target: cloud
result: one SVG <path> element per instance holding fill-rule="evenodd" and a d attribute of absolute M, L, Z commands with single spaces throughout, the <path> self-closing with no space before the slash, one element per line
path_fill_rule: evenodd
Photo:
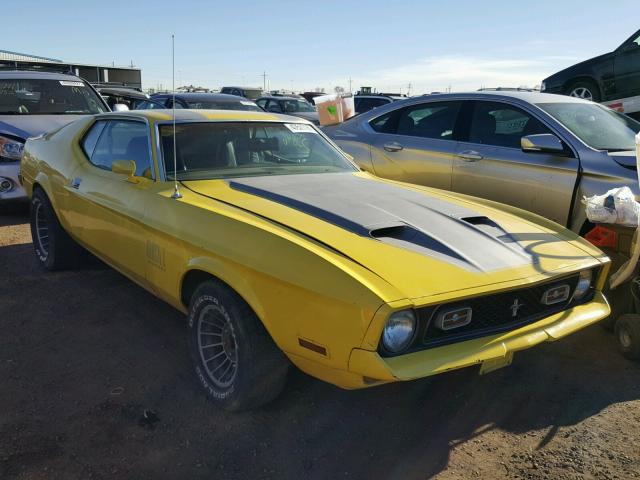
<path fill-rule="evenodd" d="M 397 91 L 401 88 L 405 93 L 410 82 L 412 86 L 412 93 L 427 93 L 433 91 L 443 91 L 450 87 L 452 91 L 476 90 L 482 87 L 514 87 L 539 85 L 546 76 L 573 63 L 574 59 L 568 56 L 551 56 L 534 59 L 512 58 L 495 58 L 460 55 L 450 55 L 423 59 L 409 64 L 366 72 L 354 79 L 354 87 L 363 85 L 376 87 L 379 91 Z M 344 80 L 333 85 L 342 85 Z"/>

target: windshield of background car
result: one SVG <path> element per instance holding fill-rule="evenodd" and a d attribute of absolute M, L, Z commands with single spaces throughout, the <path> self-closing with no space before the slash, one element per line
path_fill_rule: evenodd
<path fill-rule="evenodd" d="M 590 147 L 600 150 L 614 151 L 635 150 L 635 136 L 640 130 L 640 123 L 627 116 L 614 111 L 602 105 L 583 103 L 546 103 L 548 104 L 536 104 L 557 120 Z"/>
<path fill-rule="evenodd" d="M 357 171 L 356 167 L 311 126 L 307 124 L 259 122 L 209 122 L 180 124 L 176 125 L 177 180 L 188 180 L 230 178 L 254 176 L 313 173 L 348 172 Z M 173 128 L 171 124 L 159 126 L 166 175 L 168 179 L 173 179 Z"/>
<path fill-rule="evenodd" d="M 0 79 L 0 114 L 31 115 L 72 114 L 94 114 L 106 112 L 106 108 L 94 91 L 82 81 L 67 80 L 31 79 Z"/>
<path fill-rule="evenodd" d="M 263 111 L 254 102 L 248 101 L 240 101 L 236 102 L 226 101 L 187 101 L 188 107 L 192 109 L 211 109 L 228 110 L 251 111 Z"/>
<path fill-rule="evenodd" d="M 294 100 L 284 100 L 279 102 L 282 110 L 284 113 L 295 112 L 315 112 L 315 108 L 306 101 Z"/>

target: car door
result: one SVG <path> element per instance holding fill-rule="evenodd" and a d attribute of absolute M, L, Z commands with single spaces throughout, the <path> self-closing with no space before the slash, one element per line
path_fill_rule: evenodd
<path fill-rule="evenodd" d="M 640 34 L 625 43 L 617 49 L 614 59 L 614 69 L 617 98 L 623 98 L 640 95 Z"/>
<path fill-rule="evenodd" d="M 86 162 L 82 162 L 73 174 L 72 186 L 69 190 L 75 199 L 70 204 L 79 227 L 77 233 L 81 241 L 97 254 L 115 265 L 125 273 L 141 283 L 145 280 L 145 236 L 142 224 L 150 187 L 154 184 L 155 173 L 152 165 L 148 126 L 146 122 L 121 119 L 97 120 L 89 129 L 82 142 L 82 148 L 86 156 Z M 115 160 L 133 160 L 136 164 L 135 176 L 130 178 L 123 174 L 112 172 L 112 165 Z"/>
<path fill-rule="evenodd" d="M 461 123 L 465 124 L 465 132 L 458 145 L 453 167 L 452 190 L 458 192 L 492 200 L 511 205 L 539 214 L 564 225 L 567 221 L 578 170 L 578 160 L 567 146 L 562 154 L 523 151 L 520 145 L 521 137 L 534 134 L 555 133 L 530 112 L 509 103 L 479 100 L 465 102 L 461 115 Z"/>
<path fill-rule="evenodd" d="M 372 120 L 369 124 L 376 133 L 373 138 L 371 152 L 373 168 L 376 174 L 382 177 L 450 190 L 453 159 L 457 151 L 454 131 L 461 101 L 446 101 L 444 102 L 426 102 L 412 105 L 389 112 Z"/>

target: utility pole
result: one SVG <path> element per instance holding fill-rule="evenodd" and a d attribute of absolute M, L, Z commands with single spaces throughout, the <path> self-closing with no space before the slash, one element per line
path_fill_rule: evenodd
<path fill-rule="evenodd" d="M 266 79 L 268 75 L 267 76 L 266 71 L 263 71 L 263 74 L 261 75 L 263 78 L 263 90 L 266 90 Z"/>
<path fill-rule="evenodd" d="M 407 91 L 407 96 L 410 96 L 411 92 L 412 85 L 410 81 L 408 84 Z"/>
<path fill-rule="evenodd" d="M 353 78 L 349 77 L 349 93 L 352 93 L 352 79 Z"/>

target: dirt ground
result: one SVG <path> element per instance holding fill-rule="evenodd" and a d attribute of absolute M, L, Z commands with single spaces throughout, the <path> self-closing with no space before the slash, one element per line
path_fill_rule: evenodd
<path fill-rule="evenodd" d="M 472 368 L 421 381 L 390 385 L 362 391 L 344 391 L 294 371 L 281 398 L 253 413 L 229 414 L 216 410 L 203 394 L 191 371 L 186 346 L 184 317 L 111 269 L 99 264 L 77 271 L 49 273 L 38 268 L 32 251 L 26 210 L 0 213 L 0 479 L 337 479 L 463 479 L 476 478 L 623 479 L 640 478 L 640 367 L 617 354 L 613 337 L 596 325 L 559 342 L 516 354 L 513 365 L 482 377 Z"/>

